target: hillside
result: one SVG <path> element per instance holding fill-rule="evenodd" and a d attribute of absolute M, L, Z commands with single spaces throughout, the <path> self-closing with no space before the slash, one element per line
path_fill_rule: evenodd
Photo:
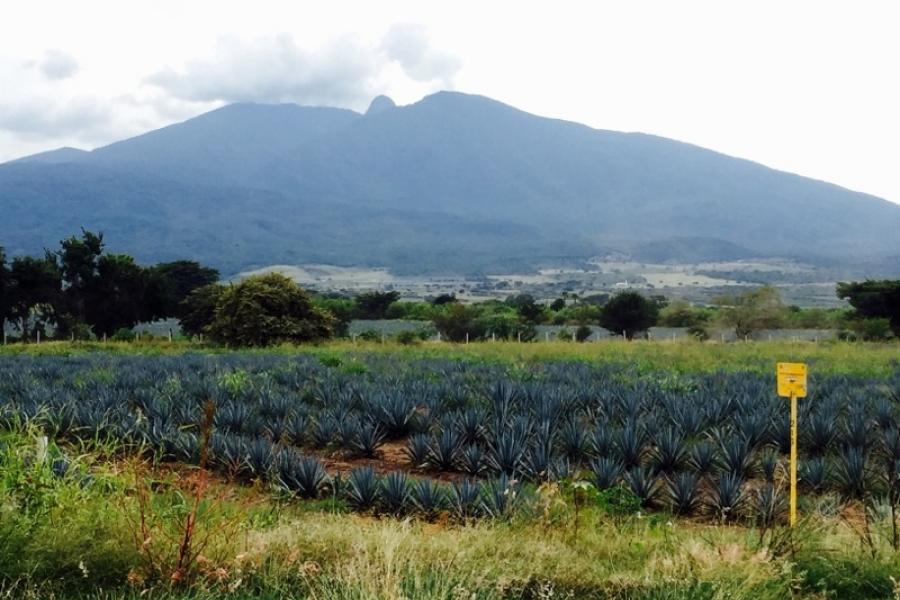
<path fill-rule="evenodd" d="M 381 97 L 365 115 L 342 109 L 245 104 L 227 106 L 199 117 L 89 152 L 66 149 L 0 165 L 0 206 L 7 217 L 0 224 L 0 242 L 10 253 L 33 252 L 82 227 L 104 231 L 114 248 L 150 262 L 182 255 L 201 259 L 229 272 L 262 265 L 313 262 L 390 267 L 403 272 L 492 272 L 581 259 L 617 249 L 654 260 L 701 260 L 763 256 L 784 256 L 818 261 L 872 264 L 900 254 L 900 207 L 884 200 L 656 136 L 598 130 L 574 123 L 538 117 L 483 97 L 443 92 L 402 108 Z"/>

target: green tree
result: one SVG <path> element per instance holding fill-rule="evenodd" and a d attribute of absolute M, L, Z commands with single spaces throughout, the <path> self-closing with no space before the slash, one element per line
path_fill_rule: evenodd
<path fill-rule="evenodd" d="M 90 301 L 86 307 L 85 319 L 97 335 L 111 335 L 120 329 L 133 327 L 141 321 L 151 320 L 158 315 L 152 314 L 146 300 L 149 274 L 147 270 L 136 264 L 131 256 L 119 254 L 108 254 L 100 257 L 97 266 L 97 277 L 88 294 Z"/>
<path fill-rule="evenodd" d="M 229 346 L 264 346 L 284 342 L 304 342 L 320 340 L 329 337 L 333 330 L 333 317 L 327 312 L 315 306 L 309 294 L 290 279 L 276 272 L 252 277 L 226 288 L 217 302 L 214 320 L 208 329 L 213 339 Z"/>
<path fill-rule="evenodd" d="M 12 262 L 9 274 L 8 297 L 10 319 L 15 321 L 24 340 L 29 340 L 32 332 L 31 325 L 34 320 L 34 328 L 43 329 L 46 323 L 57 323 L 58 308 L 61 302 L 62 286 L 62 278 L 54 256 L 49 253 L 42 258 L 26 257 L 16 257 Z"/>
<path fill-rule="evenodd" d="M 445 304 L 459 302 L 454 294 L 446 293 L 442 293 L 437 296 L 431 300 L 431 304 L 435 306 L 439 306 Z"/>
<path fill-rule="evenodd" d="M 215 319 L 216 308 L 226 288 L 218 284 L 211 284 L 194 289 L 178 306 L 177 315 L 182 330 L 189 335 L 194 336 L 208 333 L 208 329 Z"/>
<path fill-rule="evenodd" d="M 4 248 L 0 246 L 0 336 L 5 329 L 6 322 L 10 317 L 10 308 L 11 276 Z"/>
<path fill-rule="evenodd" d="M 736 335 L 740 338 L 746 337 L 756 331 L 763 329 L 776 329 L 782 327 L 785 321 L 786 309 L 780 298 L 778 291 L 773 287 L 767 285 L 736 296 L 725 296 L 717 298 L 715 302 L 719 307 L 718 317 L 724 325 L 734 328 Z"/>
<path fill-rule="evenodd" d="M 315 297 L 314 302 L 319 308 L 324 310 L 331 314 L 334 319 L 334 335 L 340 337 L 349 337 L 349 325 L 355 316 L 357 307 L 354 301 L 350 298 L 336 297 Z"/>
<path fill-rule="evenodd" d="M 216 269 L 202 266 L 197 261 L 180 260 L 172 262 L 158 264 L 150 268 L 148 284 L 153 292 L 154 306 L 152 312 L 162 317 L 173 317 L 178 315 L 179 305 L 193 290 L 215 283 L 219 281 L 219 273 Z"/>
<path fill-rule="evenodd" d="M 888 319 L 892 330 L 895 336 L 900 337 L 900 280 L 869 280 L 862 282 L 841 282 L 837 284 L 836 291 L 838 297 L 847 300 L 854 309 L 856 318 L 881 318 Z"/>
<path fill-rule="evenodd" d="M 556 298 L 550 305 L 550 309 L 554 311 L 554 312 L 558 312 L 566 308 L 566 303 L 565 299 L 561 298 Z"/>
<path fill-rule="evenodd" d="M 523 322 L 531 324 L 537 324 L 543 321 L 545 316 L 544 307 L 536 302 L 534 298 L 529 294 L 520 294 L 511 297 L 506 300 L 506 304 L 513 307 Z"/>
<path fill-rule="evenodd" d="M 446 340 L 457 342 L 465 341 L 467 334 L 471 340 L 482 338 L 485 333 L 485 323 L 479 320 L 481 313 L 478 308 L 457 303 L 445 304 L 446 309 L 432 318 L 435 327 Z"/>
<path fill-rule="evenodd" d="M 601 326 L 617 334 L 624 332 L 627 339 L 633 339 L 635 334 L 645 331 L 654 325 L 657 321 L 659 309 L 656 302 L 647 298 L 636 292 L 621 292 L 609 300 L 603 307 L 599 321 Z"/>
<path fill-rule="evenodd" d="M 683 300 L 676 300 L 664 308 L 660 311 L 659 320 L 660 325 L 667 327 L 691 328 L 700 326 L 707 321 L 709 317 L 708 313 L 700 309 L 695 308 Z"/>
<path fill-rule="evenodd" d="M 104 249 L 103 235 L 82 229 L 81 238 L 74 236 L 60 242 L 60 249 L 54 254 L 64 283 L 62 296 L 63 304 L 62 310 L 65 314 L 60 316 L 61 326 L 64 331 L 76 327 L 76 323 L 88 323 L 87 309 L 99 299 L 98 284 L 98 265 Z"/>
<path fill-rule="evenodd" d="M 389 306 L 401 298 L 399 292 L 394 291 L 388 292 L 382 292 L 374 291 L 358 295 L 355 300 L 357 307 L 357 314 L 358 318 L 375 320 L 385 318 L 385 314 Z"/>

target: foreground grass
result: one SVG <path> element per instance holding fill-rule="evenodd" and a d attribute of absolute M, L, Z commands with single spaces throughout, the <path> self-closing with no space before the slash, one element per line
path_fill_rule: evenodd
<path fill-rule="evenodd" d="M 771 374 L 777 361 L 807 362 L 812 375 L 855 375 L 881 378 L 891 376 L 900 365 L 900 343 L 880 343 L 759 341 L 727 343 L 684 341 L 632 341 L 612 340 L 592 343 L 550 342 L 521 343 L 511 342 L 482 342 L 467 344 L 429 342 L 408 346 L 395 343 L 355 342 L 338 340 L 318 345 L 284 345 L 267 349 L 241 350 L 245 352 L 270 352 L 288 355 L 296 353 L 312 354 L 331 360 L 350 360 L 362 354 L 378 354 L 411 360 L 424 358 L 505 362 L 525 365 L 549 361 L 580 361 L 626 365 L 642 373 L 666 371 L 680 374 L 719 371 L 748 371 Z M 69 355 L 90 352 L 151 355 L 174 355 L 190 352 L 219 353 L 231 350 L 209 345 L 183 341 L 133 342 L 50 342 L 39 344 L 12 344 L 0 348 L 0 354 Z"/>
<path fill-rule="evenodd" d="M 149 556 L 163 574 L 177 558 L 183 523 L 190 510 L 193 471 L 116 456 L 115 447 L 99 445 L 63 449 L 73 462 L 66 475 L 53 474 L 53 457 L 61 451 L 51 443 L 43 460 L 38 458 L 39 437 L 28 431 L 0 436 L 0 598 L 45 598 L 99 600 L 151 598 L 174 600 L 225 598 L 408 599 L 482 599 L 537 598 L 669 599 L 897 598 L 893 577 L 900 573 L 900 557 L 876 528 L 871 546 L 847 522 L 817 508 L 817 503 L 807 498 L 803 506 L 807 521 L 787 539 L 784 529 L 762 536 L 752 527 L 675 519 L 665 515 L 612 516 L 596 505 L 583 508 L 577 518 L 565 494 L 549 493 L 533 514 L 521 514 L 508 521 L 480 521 L 463 525 L 441 517 L 434 522 L 354 515 L 332 501 L 302 502 L 277 497 L 269 490 L 214 481 L 205 493 L 198 516 L 191 576 L 179 581 L 151 575 Z M 141 523 L 148 523 L 152 536 L 141 537 Z M 141 489 L 147 494 L 146 509 L 140 510 Z"/>

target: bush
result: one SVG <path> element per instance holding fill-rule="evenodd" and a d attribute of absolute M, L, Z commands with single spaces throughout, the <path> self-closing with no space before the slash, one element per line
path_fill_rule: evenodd
<path fill-rule="evenodd" d="M 120 328 L 112 335 L 112 340 L 117 341 L 122 341 L 129 342 L 134 341 L 136 336 L 133 330 L 129 328 Z"/>
<path fill-rule="evenodd" d="M 278 273 L 270 273 L 265 275 L 250 277 L 224 290 L 216 305 L 214 322 L 208 327 L 209 334 L 218 342 L 231 346 L 266 346 L 283 342 L 299 343 L 319 340 L 332 336 L 333 317 L 329 313 L 313 305 L 311 297 L 293 281 Z"/>
<path fill-rule="evenodd" d="M 397 342 L 403 345 L 414 345 L 420 343 L 421 339 L 420 332 L 412 330 L 404 330 L 396 334 L 395 338 Z"/>

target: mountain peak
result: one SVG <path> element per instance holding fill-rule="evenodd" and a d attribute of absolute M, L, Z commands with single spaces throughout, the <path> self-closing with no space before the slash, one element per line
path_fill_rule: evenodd
<path fill-rule="evenodd" d="M 397 107 L 395 103 L 390 97 L 384 95 L 379 95 L 373 99 L 365 114 L 368 115 L 383 112 Z"/>

